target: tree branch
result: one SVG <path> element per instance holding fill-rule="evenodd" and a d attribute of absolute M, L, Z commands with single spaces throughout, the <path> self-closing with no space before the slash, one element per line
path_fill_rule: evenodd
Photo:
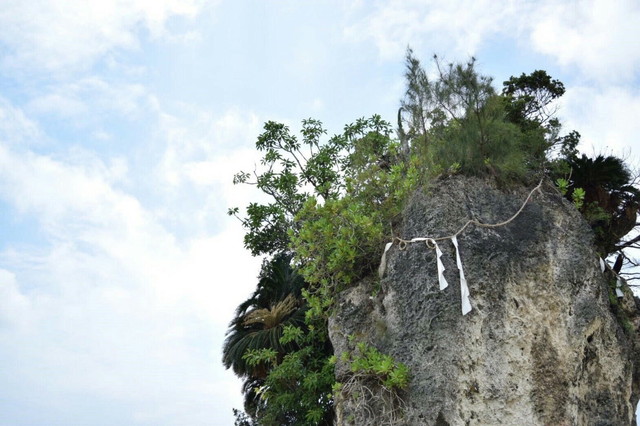
<path fill-rule="evenodd" d="M 615 246 L 615 250 L 620 250 L 634 246 L 636 243 L 640 242 L 640 234 L 632 239 Z"/>

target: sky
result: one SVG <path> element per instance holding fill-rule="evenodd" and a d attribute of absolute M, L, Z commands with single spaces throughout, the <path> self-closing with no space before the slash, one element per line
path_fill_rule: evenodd
<path fill-rule="evenodd" d="M 542 69 L 565 84 L 567 91 L 558 108 L 566 130 L 577 129 L 583 137 L 580 149 L 587 154 L 606 152 L 624 156 L 637 166 L 640 143 L 640 4 L 635 0 L 529 0 L 373 1 L 29 0 L 2 0 L 0 11 L 0 413 L 0 426 L 47 425 L 233 425 L 232 407 L 241 408 L 240 381 L 221 366 L 221 345 L 236 306 L 254 291 L 261 261 L 244 250 L 240 223 L 226 215 L 227 209 L 261 199 L 253 188 L 232 185 L 233 173 L 252 169 L 260 161 L 253 147 L 265 120 L 281 121 L 297 131 L 303 118 L 321 119 L 331 135 L 340 132 L 344 125 L 376 113 L 393 123 L 403 91 L 404 54 L 409 44 L 427 67 L 434 52 L 447 61 L 463 61 L 474 55 L 481 72 L 494 77 L 497 87 L 510 76 Z"/>

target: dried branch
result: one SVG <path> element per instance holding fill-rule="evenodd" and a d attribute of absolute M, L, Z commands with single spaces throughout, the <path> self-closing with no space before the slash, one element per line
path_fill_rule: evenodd
<path fill-rule="evenodd" d="M 640 243 L 640 235 L 637 235 L 637 236 L 628 241 L 627 241 L 615 246 L 615 250 L 621 250 L 627 248 L 633 247 L 634 246 L 638 243 Z"/>

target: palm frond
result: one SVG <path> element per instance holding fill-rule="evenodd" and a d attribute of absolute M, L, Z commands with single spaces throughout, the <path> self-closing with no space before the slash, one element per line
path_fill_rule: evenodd
<path fill-rule="evenodd" d="M 264 329 L 270 329 L 280 324 L 282 320 L 297 308 L 300 302 L 290 293 L 285 299 L 275 304 L 269 309 L 264 308 L 251 311 L 246 315 L 243 324 L 246 327 L 256 324 L 261 324 Z"/>

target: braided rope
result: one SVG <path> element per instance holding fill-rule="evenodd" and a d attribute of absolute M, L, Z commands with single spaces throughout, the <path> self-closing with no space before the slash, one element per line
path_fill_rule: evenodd
<path fill-rule="evenodd" d="M 507 220 L 493 224 L 482 223 L 476 219 L 470 219 L 455 233 L 448 236 L 435 238 L 423 237 L 419 237 L 407 240 L 399 237 L 394 237 L 394 241 L 398 241 L 398 246 L 400 250 L 405 250 L 408 244 L 418 242 L 425 242 L 428 247 L 434 249 L 436 242 L 448 240 L 461 234 L 469 225 L 473 224 L 479 227 L 494 228 L 504 226 L 510 223 L 519 216 L 531 198 L 533 194 L 541 188 L 544 178 L 542 178 L 538 184 L 530 192 L 521 206 L 515 214 Z"/>

